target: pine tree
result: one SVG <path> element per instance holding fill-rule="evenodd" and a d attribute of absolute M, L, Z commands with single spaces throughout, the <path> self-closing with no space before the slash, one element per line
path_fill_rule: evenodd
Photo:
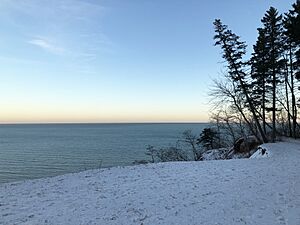
<path fill-rule="evenodd" d="M 293 9 L 286 13 L 283 23 L 285 29 L 284 34 L 286 42 L 285 45 L 288 57 L 288 65 L 290 77 L 290 89 L 292 97 L 292 108 L 293 130 L 293 136 L 296 137 L 297 112 L 297 107 L 296 103 L 294 78 L 300 79 L 300 0 L 297 0 L 297 2 L 293 4 Z"/>
<path fill-rule="evenodd" d="M 249 87 L 246 81 L 247 77 L 245 70 L 245 63 L 242 59 L 246 52 L 246 46 L 244 42 L 240 41 L 240 37 L 234 34 L 231 30 L 227 29 L 227 26 L 222 24 L 222 22 L 217 18 L 214 23 L 215 29 L 216 34 L 214 38 L 216 41 L 215 45 L 220 45 L 223 51 L 223 58 L 227 60 L 228 68 L 229 79 L 236 83 L 238 88 L 239 88 L 245 97 L 245 100 L 251 112 L 256 125 L 263 140 L 263 142 L 267 142 L 267 139 L 262 129 L 257 116 L 255 108 L 254 109 L 253 99 L 250 98 L 249 91 Z"/>
<path fill-rule="evenodd" d="M 197 144 L 202 144 L 207 150 L 215 148 L 214 147 L 214 143 L 216 142 L 217 138 L 217 132 L 210 128 L 204 128 L 200 135 L 200 136 L 197 140 Z"/>
<path fill-rule="evenodd" d="M 267 57 L 268 59 L 268 69 L 271 75 L 267 82 L 271 83 L 272 95 L 272 106 L 270 109 L 272 112 L 272 141 L 275 141 L 276 135 L 276 109 L 277 111 L 276 104 L 276 88 L 279 83 L 282 82 L 282 70 L 284 63 L 282 59 L 283 46 L 282 43 L 282 16 L 278 14 L 278 11 L 272 6 L 266 13 L 262 20 L 261 20 L 264 26 L 266 43 L 265 46 L 269 52 Z"/>
<path fill-rule="evenodd" d="M 296 76 L 300 81 L 300 0 L 298 0 L 292 5 L 293 9 L 288 12 L 285 16 L 284 24 L 285 30 L 286 28 L 285 35 L 288 37 L 291 44 L 296 50 L 295 53 L 296 57 L 296 61 L 294 65 L 294 69 L 296 70 Z"/>
<path fill-rule="evenodd" d="M 267 79 L 269 78 L 268 65 L 268 50 L 266 47 L 266 41 L 265 30 L 259 27 L 258 31 L 259 35 L 256 43 L 253 47 L 254 52 L 250 61 L 251 66 L 252 90 L 251 97 L 255 106 L 261 108 L 262 119 L 263 123 L 263 129 L 266 134 L 266 112 L 267 92 L 268 88 Z"/>

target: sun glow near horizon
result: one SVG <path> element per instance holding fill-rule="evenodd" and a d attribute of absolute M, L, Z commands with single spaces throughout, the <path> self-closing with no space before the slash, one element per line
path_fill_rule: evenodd
<path fill-rule="evenodd" d="M 121 109 L 117 110 L 103 109 L 88 108 L 84 109 L 73 108 L 65 109 L 53 107 L 40 109 L 41 108 L 33 108 L 31 107 L 27 108 L 13 108 L 0 111 L 0 123 L 76 123 L 149 123 L 157 123 L 164 122 L 168 123 L 177 122 L 187 123 L 208 122 L 208 114 L 205 110 L 192 112 L 188 109 L 179 111 L 175 109 L 169 111 L 149 109 L 143 110 L 135 108 L 129 109 Z"/>

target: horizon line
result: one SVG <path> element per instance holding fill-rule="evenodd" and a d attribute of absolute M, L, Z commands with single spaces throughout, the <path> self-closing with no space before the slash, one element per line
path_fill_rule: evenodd
<path fill-rule="evenodd" d="M 45 125 L 50 124 L 48 125 L 55 124 L 53 125 L 58 124 L 192 124 L 211 123 L 208 121 L 152 121 L 143 121 L 139 122 L 0 122 L 0 125 L 41 125 Z"/>

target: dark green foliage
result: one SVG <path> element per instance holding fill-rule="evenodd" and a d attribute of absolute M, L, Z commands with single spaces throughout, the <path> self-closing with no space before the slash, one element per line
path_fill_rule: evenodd
<path fill-rule="evenodd" d="M 253 47 L 254 53 L 253 51 L 252 57 L 250 61 L 251 68 L 252 88 L 251 98 L 253 99 L 253 104 L 261 110 L 263 126 L 264 131 L 266 134 L 266 103 L 269 103 L 267 96 L 267 91 L 270 87 L 267 82 L 268 77 L 269 78 L 270 74 L 268 70 L 269 65 L 268 58 L 268 54 L 269 52 L 266 46 L 266 31 L 261 28 L 258 29 L 259 35 L 256 43 Z"/>
<path fill-rule="evenodd" d="M 227 60 L 228 66 L 228 72 L 230 76 L 231 80 L 238 81 L 242 80 L 244 82 L 246 75 L 243 69 L 245 64 L 242 59 L 246 52 L 246 47 L 245 42 L 240 41 L 240 37 L 236 35 L 230 30 L 229 30 L 227 26 L 222 24 L 222 22 L 218 19 L 214 21 L 216 35 L 214 37 L 215 41 L 216 39 L 215 45 L 220 45 L 223 51 L 223 58 Z"/>
<path fill-rule="evenodd" d="M 292 99 L 291 103 L 291 115 L 289 114 L 293 121 L 292 129 L 292 133 L 293 137 L 296 137 L 297 112 L 296 98 L 295 93 L 295 78 L 300 80 L 300 1 L 298 0 L 293 6 L 292 10 L 285 14 L 285 17 L 283 23 L 284 27 L 285 49 L 287 57 L 286 70 L 287 74 L 286 75 L 287 81 L 290 76 L 289 82 L 289 86 L 291 94 Z M 290 110 L 289 105 L 286 109 Z"/>
<path fill-rule="evenodd" d="M 295 61 L 291 62 L 293 63 L 293 68 L 295 71 L 295 75 L 298 80 L 300 80 L 300 0 L 298 0 L 294 3 L 292 7 L 294 7 L 289 12 L 285 14 L 284 25 L 285 31 L 284 33 L 287 38 L 289 46 L 294 50 L 295 57 Z"/>
<path fill-rule="evenodd" d="M 272 98 L 272 104 L 270 108 L 269 108 L 272 112 L 272 140 L 275 141 L 276 135 L 276 88 L 279 83 L 283 81 L 282 70 L 283 70 L 284 62 L 282 56 L 284 48 L 283 47 L 283 38 L 282 34 L 283 32 L 282 21 L 282 17 L 274 7 L 271 7 L 266 13 L 262 20 L 261 20 L 263 24 L 263 28 L 265 32 L 265 47 L 268 52 L 267 57 L 267 61 L 266 66 L 267 70 L 270 74 L 266 80 L 271 85 L 272 95 L 271 100 Z"/>
<path fill-rule="evenodd" d="M 245 105 L 249 108 L 255 122 L 255 124 L 259 131 L 260 137 L 255 134 L 258 139 L 262 138 L 263 142 L 268 142 L 264 132 L 263 131 L 258 119 L 257 112 L 253 103 L 253 99 L 251 97 L 248 83 L 246 82 L 247 78 L 247 74 L 245 70 L 246 63 L 242 61 L 244 56 L 246 52 L 246 46 L 244 42 L 240 41 L 240 37 L 236 35 L 224 25 L 222 23 L 220 20 L 216 19 L 214 23 L 216 36 L 215 34 L 214 38 L 216 41 L 215 45 L 221 46 L 223 53 L 223 58 L 226 60 L 228 69 L 229 79 L 233 82 L 234 86 L 236 86 L 235 90 L 240 93 L 235 93 L 236 95 L 241 93 L 244 96 Z"/>
<path fill-rule="evenodd" d="M 266 57 L 267 61 L 266 67 L 267 67 L 271 74 L 269 81 L 271 83 L 275 80 L 276 84 L 282 81 L 278 75 L 281 74 L 284 63 L 282 58 L 283 50 L 283 32 L 282 17 L 274 7 L 271 7 L 266 13 L 262 20 L 264 33 L 264 40 L 265 50 L 267 53 Z M 273 77 L 275 74 L 275 78 Z"/>
<path fill-rule="evenodd" d="M 211 128 L 205 128 L 201 133 L 199 138 L 197 140 L 197 144 L 199 144 L 206 148 L 207 150 L 215 148 L 217 140 L 218 140 L 218 135 L 216 131 L 215 131 Z"/>
<path fill-rule="evenodd" d="M 283 18 L 273 6 L 269 8 L 262 19 L 262 27 L 258 29 L 258 37 L 256 43 L 253 47 L 253 51 L 251 59 L 246 64 L 243 59 L 245 55 L 246 46 L 244 42 L 240 41 L 240 37 L 236 35 L 230 30 L 218 18 L 214 23 L 216 34 L 214 38 L 216 40 L 215 44 L 221 47 L 223 51 L 223 58 L 226 60 L 228 69 L 226 77 L 233 91 L 229 95 L 224 90 L 224 86 L 218 86 L 218 93 L 231 98 L 233 104 L 230 108 L 238 113 L 256 137 L 261 138 L 263 142 L 267 142 L 268 131 L 272 131 L 272 141 L 275 141 L 277 134 L 285 134 L 296 137 L 300 127 L 297 121 L 296 87 L 298 86 L 297 81 L 300 80 L 300 0 L 296 0 L 291 9 Z M 284 129 L 276 130 L 276 124 L 281 124 Z M 223 107 L 228 107 L 228 103 L 225 103 Z M 272 121 L 272 125 L 268 124 Z M 249 66 L 251 69 L 249 73 Z"/>

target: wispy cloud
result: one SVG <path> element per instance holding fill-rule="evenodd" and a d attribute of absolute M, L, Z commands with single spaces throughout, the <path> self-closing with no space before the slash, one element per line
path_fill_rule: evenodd
<path fill-rule="evenodd" d="M 16 36 L 19 41 L 31 48 L 35 47 L 57 56 L 64 56 L 65 64 L 69 64 L 84 68 L 91 67 L 97 62 L 97 58 L 103 54 L 114 54 L 116 46 L 114 42 L 103 32 L 102 25 L 102 18 L 109 13 L 111 9 L 103 6 L 101 2 L 97 0 L 50 0 L 46 1 L 34 0 L 0 0 L 0 20 L 5 21 L 12 29 L 17 32 Z"/>
<path fill-rule="evenodd" d="M 41 48 L 51 53 L 60 55 L 65 53 L 66 51 L 65 49 L 50 42 L 49 40 L 41 38 L 35 38 L 37 39 L 33 39 L 28 42 L 29 43 L 36 46 Z"/>

